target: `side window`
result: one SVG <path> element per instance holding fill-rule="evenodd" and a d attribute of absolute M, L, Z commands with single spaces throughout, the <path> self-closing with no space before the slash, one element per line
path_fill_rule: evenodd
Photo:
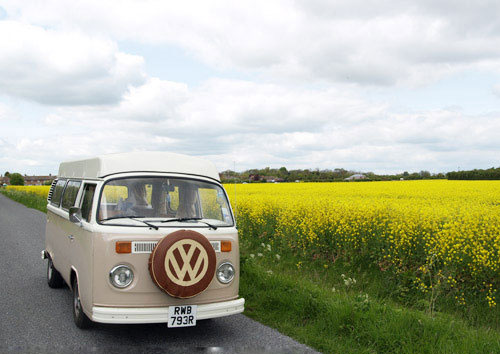
<path fill-rule="evenodd" d="M 82 216 L 85 220 L 90 221 L 92 214 L 92 206 L 96 185 L 94 184 L 85 184 L 84 191 L 81 208 Z"/>
<path fill-rule="evenodd" d="M 65 180 L 58 180 L 55 186 L 53 194 L 51 198 L 51 205 L 58 207 L 59 207 L 61 199 L 62 194 L 67 181 Z"/>
<path fill-rule="evenodd" d="M 63 195 L 62 200 L 62 208 L 66 210 L 67 210 L 74 205 L 81 183 L 81 181 L 69 181 Z"/>

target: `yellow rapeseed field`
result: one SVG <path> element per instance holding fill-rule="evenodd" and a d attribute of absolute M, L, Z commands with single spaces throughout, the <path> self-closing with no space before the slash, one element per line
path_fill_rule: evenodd
<path fill-rule="evenodd" d="M 398 274 L 412 275 L 416 286 L 426 293 L 437 287 L 452 292 L 459 304 L 465 304 L 464 291 L 473 292 L 480 295 L 492 307 L 496 306 L 496 293 L 500 284 L 500 181 L 463 181 L 429 180 L 356 183 L 312 183 L 256 184 L 237 185 L 235 198 L 235 186 L 226 186 L 237 214 L 240 233 L 242 238 L 253 240 L 257 243 L 270 242 L 278 249 L 290 249 L 307 256 L 321 256 L 331 260 L 341 257 L 349 259 L 363 259 L 375 263 L 382 271 L 390 270 Z"/>
<path fill-rule="evenodd" d="M 50 186 L 7 186 L 7 189 L 23 191 L 29 193 L 33 193 L 42 196 L 42 197 L 46 198 L 50 189 Z"/>
<path fill-rule="evenodd" d="M 462 181 L 430 180 L 356 183 L 301 183 L 229 185 L 225 186 L 237 215 L 240 234 L 244 240 L 258 244 L 263 241 L 269 242 L 277 249 L 294 251 L 306 257 L 323 257 L 332 261 L 339 258 L 365 260 L 375 263 L 383 272 L 388 270 L 413 277 L 415 286 L 427 293 L 437 287 L 444 288 L 453 294 L 460 305 L 465 303 L 464 293 L 468 291 L 478 294 L 492 307 L 496 306 L 497 292 L 500 285 L 500 181 Z M 7 187 L 36 193 L 45 197 L 49 190 L 48 186 L 33 187 Z"/>

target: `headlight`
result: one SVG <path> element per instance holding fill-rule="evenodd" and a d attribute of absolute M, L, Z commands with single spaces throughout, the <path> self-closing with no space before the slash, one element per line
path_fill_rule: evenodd
<path fill-rule="evenodd" d="M 112 285 L 118 288 L 124 288 L 128 286 L 132 283 L 134 276 L 133 272 L 128 266 L 124 265 L 118 265 L 111 270 L 109 275 L 110 281 Z"/>
<path fill-rule="evenodd" d="M 225 262 L 220 265 L 217 270 L 217 277 L 220 282 L 224 284 L 226 284 L 232 281 L 234 277 L 235 273 L 235 271 L 233 265 L 229 262 Z"/>

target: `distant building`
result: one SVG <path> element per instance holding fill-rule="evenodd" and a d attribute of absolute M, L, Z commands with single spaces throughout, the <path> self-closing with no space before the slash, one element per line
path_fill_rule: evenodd
<path fill-rule="evenodd" d="M 55 176 L 49 175 L 47 176 L 24 176 L 25 185 L 43 185 L 46 183 L 52 183 L 52 181 L 57 177 Z"/>
<path fill-rule="evenodd" d="M 355 174 L 353 175 L 352 175 L 344 179 L 345 181 L 362 180 L 366 179 L 367 177 L 365 175 L 361 174 Z"/>
<path fill-rule="evenodd" d="M 269 183 L 279 183 L 284 182 L 284 179 L 276 177 L 277 176 L 263 176 L 262 179 Z"/>
<path fill-rule="evenodd" d="M 249 177 L 249 181 L 254 182 L 260 181 L 261 179 L 260 175 L 256 174 L 250 174 Z"/>
<path fill-rule="evenodd" d="M 44 176 L 25 176 L 27 175 L 23 176 L 24 180 L 24 185 L 43 185 L 46 183 L 51 182 L 57 177 L 52 175 Z M 10 185 L 10 178 L 8 177 L 0 177 L 0 185 L 1 185 L 5 184 Z"/>

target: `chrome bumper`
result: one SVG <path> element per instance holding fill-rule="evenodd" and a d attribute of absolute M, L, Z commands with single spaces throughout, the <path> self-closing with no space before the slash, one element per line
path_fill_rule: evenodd
<path fill-rule="evenodd" d="M 104 307 L 94 306 L 92 310 L 91 320 L 95 322 L 120 324 L 149 323 L 162 323 L 168 321 L 168 307 L 144 308 L 128 308 Z M 236 314 L 243 312 L 245 300 L 242 298 L 224 302 L 197 305 L 197 320 L 200 320 L 225 316 Z"/>

